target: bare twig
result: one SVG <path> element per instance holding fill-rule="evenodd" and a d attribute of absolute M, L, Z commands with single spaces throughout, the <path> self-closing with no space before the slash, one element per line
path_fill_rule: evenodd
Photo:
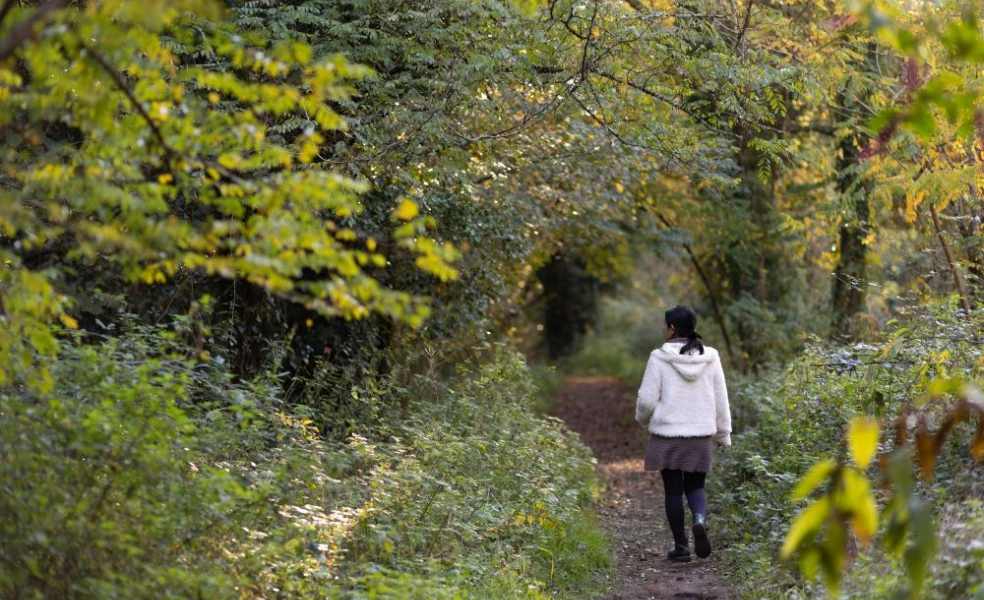
<path fill-rule="evenodd" d="M 588 59 L 589 51 L 592 45 L 592 41 L 596 19 L 598 14 L 598 4 L 595 3 L 588 30 L 587 36 L 584 40 L 584 44 L 582 53 L 581 68 L 581 75 L 582 79 L 586 78 L 586 73 L 588 69 Z"/>
<path fill-rule="evenodd" d="M 958 267 L 943 233 L 937 211 L 932 201 L 929 201 L 929 208 L 936 234 L 943 250 L 960 297 L 961 304 L 965 312 L 964 319 L 969 319 L 971 315 L 971 309 L 968 294 Z"/>

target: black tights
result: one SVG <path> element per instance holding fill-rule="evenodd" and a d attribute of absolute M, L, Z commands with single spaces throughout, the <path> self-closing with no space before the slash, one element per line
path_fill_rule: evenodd
<path fill-rule="evenodd" d="M 665 508 L 668 521 L 676 544 L 687 546 L 687 537 L 685 531 L 685 518 L 683 504 L 683 497 L 685 493 L 692 514 L 706 515 L 706 496 L 704 490 L 704 485 L 706 473 L 664 469 L 661 473 L 664 485 L 665 495 Z"/>

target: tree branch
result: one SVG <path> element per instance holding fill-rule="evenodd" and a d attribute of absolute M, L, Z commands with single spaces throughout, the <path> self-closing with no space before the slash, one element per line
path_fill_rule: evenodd
<path fill-rule="evenodd" d="M 718 324 L 729 356 L 734 366 L 742 371 L 745 365 L 735 353 L 723 314 L 718 303 L 717 295 L 711 285 L 710 279 L 700 263 L 692 247 L 686 243 L 682 244 L 707 292 L 714 317 Z M 675 229 L 672 223 L 661 214 L 657 212 L 655 216 L 667 229 Z"/>
<path fill-rule="evenodd" d="M 1 7 L 0 5 L 0 27 L 3 23 L 8 14 L 18 0 L 6 0 Z"/>
<path fill-rule="evenodd" d="M 965 312 L 965 319 L 970 319 L 971 313 L 971 308 L 968 297 L 968 294 L 958 267 L 955 261 L 952 253 L 944 236 L 936 208 L 932 201 L 928 202 L 934 228 L 946 258 L 960 298 L 962 306 Z"/>
<path fill-rule="evenodd" d="M 686 114 L 709 129 L 725 137 L 735 137 L 734 133 L 729 131 L 723 130 L 712 124 L 705 118 L 684 107 L 683 105 L 666 96 L 647 87 L 627 79 L 619 77 L 606 71 L 598 70 L 592 70 L 591 72 L 599 76 L 629 87 L 664 103 Z"/>
<path fill-rule="evenodd" d="M 167 142 L 158 126 L 150 116 L 125 82 L 121 73 L 116 69 L 100 54 L 91 46 L 79 37 L 79 43 L 86 53 L 114 82 L 116 86 L 128 99 L 135 109 L 151 130 L 169 160 L 178 154 Z"/>
<path fill-rule="evenodd" d="M 733 51 L 737 52 L 743 40 L 750 23 L 750 22 L 754 0 L 748 0 L 747 8 L 743 22 L 737 34 L 737 37 L 733 47 Z"/>

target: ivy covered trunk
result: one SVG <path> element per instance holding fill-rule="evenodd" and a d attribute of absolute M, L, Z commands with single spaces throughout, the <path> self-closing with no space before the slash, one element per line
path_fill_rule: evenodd
<path fill-rule="evenodd" d="M 864 310 L 866 273 L 866 239 L 871 231 L 870 218 L 870 197 L 873 190 L 873 182 L 864 178 L 859 156 L 860 134 L 855 130 L 841 141 L 837 169 L 837 190 L 842 195 L 844 206 L 844 217 L 839 229 L 839 255 L 833 288 L 833 333 L 838 336 L 853 337 L 857 332 L 856 318 Z"/>
<path fill-rule="evenodd" d="M 754 367 L 767 361 L 772 341 L 770 330 L 765 324 L 784 297 L 789 286 L 785 265 L 788 261 L 783 256 L 784 250 L 779 238 L 775 192 L 776 169 L 755 147 L 753 138 L 747 130 L 739 128 L 740 139 L 737 150 L 740 182 L 732 199 L 742 205 L 747 215 L 747 230 L 725 262 L 732 296 L 732 313 L 736 315 L 736 327 L 742 352 L 748 366 Z"/>

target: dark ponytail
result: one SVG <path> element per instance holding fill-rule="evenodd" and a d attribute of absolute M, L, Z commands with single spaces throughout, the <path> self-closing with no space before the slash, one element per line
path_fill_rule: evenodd
<path fill-rule="evenodd" d="M 689 307 L 682 305 L 678 305 L 668 309 L 665 313 L 665 320 L 667 325 L 673 327 L 676 337 L 688 338 L 688 342 L 681 348 L 680 353 L 687 354 L 697 349 L 700 354 L 704 354 L 704 347 L 701 341 L 702 337 L 696 332 L 697 318 L 696 313 Z"/>

